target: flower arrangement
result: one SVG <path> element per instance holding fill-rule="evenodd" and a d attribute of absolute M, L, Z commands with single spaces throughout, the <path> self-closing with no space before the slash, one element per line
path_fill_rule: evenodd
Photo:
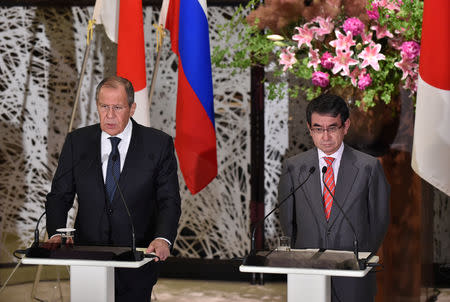
<path fill-rule="evenodd" d="M 388 104 L 401 86 L 414 97 L 417 88 L 418 70 L 418 61 L 420 50 L 421 24 L 423 8 L 423 0 L 380 0 L 354 1 L 347 4 L 329 0 L 322 1 L 324 5 L 316 13 L 305 10 L 288 9 L 290 15 L 278 16 L 278 22 L 274 22 L 274 14 L 267 14 L 267 9 L 293 1 L 289 0 L 272 0 L 250 13 L 247 19 L 247 35 L 243 35 L 237 59 L 245 58 L 245 54 L 256 56 L 260 64 L 267 63 L 268 53 L 275 54 L 279 65 L 278 75 L 289 73 L 296 77 L 310 81 L 312 85 L 306 88 L 295 85 L 288 90 L 294 97 L 300 88 L 306 91 L 307 99 L 311 99 L 322 93 L 335 89 L 349 89 L 361 99 L 354 99 L 355 104 L 366 109 L 372 107 L 380 100 Z M 281 94 L 280 84 L 269 83 L 269 95 L 273 98 Z M 305 12 L 310 15 L 297 17 L 295 22 L 291 12 L 298 14 L 298 10 Z M 250 41 L 260 41 L 260 48 L 242 44 Z M 351 10 L 345 10 L 345 5 L 350 6 Z M 261 41 L 263 35 L 268 41 Z"/>

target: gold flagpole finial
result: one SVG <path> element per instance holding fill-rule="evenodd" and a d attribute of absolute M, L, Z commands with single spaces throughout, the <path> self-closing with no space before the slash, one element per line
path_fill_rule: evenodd
<path fill-rule="evenodd" d="M 159 24 L 153 24 L 154 28 L 155 27 L 157 34 L 157 42 L 156 49 L 157 53 L 159 51 L 159 47 L 161 47 L 163 42 L 163 38 L 165 37 L 165 32 L 163 26 Z"/>
<path fill-rule="evenodd" d="M 90 19 L 88 23 L 87 34 L 87 45 L 89 45 L 93 38 L 93 34 L 95 23 L 96 25 L 96 20 L 94 19 Z"/>

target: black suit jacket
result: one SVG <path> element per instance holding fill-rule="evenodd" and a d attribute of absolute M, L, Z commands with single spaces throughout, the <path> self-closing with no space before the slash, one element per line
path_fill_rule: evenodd
<path fill-rule="evenodd" d="M 329 221 L 325 219 L 320 179 L 320 170 L 317 149 L 314 148 L 286 160 L 283 165 L 279 186 L 279 198 L 287 196 L 296 186 L 306 178 L 311 167 L 315 167 L 316 171 L 311 177 L 280 209 L 280 218 L 283 231 L 289 236 L 295 235 L 295 248 L 321 248 L 353 251 L 353 231 L 337 206 L 333 204 Z M 384 238 L 389 222 L 389 203 L 390 187 L 387 182 L 380 162 L 375 158 L 345 145 L 342 156 L 336 184 L 335 198 L 354 226 L 359 243 L 359 250 L 376 253 Z M 372 301 L 376 291 L 375 274 L 371 274 L 364 278 L 332 278 L 335 291 L 342 302 L 361 301 Z"/>
<path fill-rule="evenodd" d="M 117 189 L 111 203 L 107 200 L 106 196 L 100 156 L 101 150 L 100 140 L 101 136 L 101 127 L 97 124 L 75 130 L 68 134 L 61 153 L 58 166 L 52 184 L 51 191 L 47 196 L 46 208 L 47 214 L 47 229 L 49 236 L 55 234 L 57 228 L 66 227 L 67 213 L 72 206 L 76 194 L 79 204 L 75 224 L 75 243 L 80 244 L 91 244 L 130 245 L 132 240 L 130 221 Z M 129 147 L 121 174 L 118 182 L 133 219 L 136 236 L 136 246 L 146 248 L 155 237 L 162 237 L 174 242 L 177 232 L 178 223 L 181 212 L 177 167 L 172 138 L 163 132 L 150 128 L 142 126 L 132 120 L 133 124 L 132 134 Z"/>

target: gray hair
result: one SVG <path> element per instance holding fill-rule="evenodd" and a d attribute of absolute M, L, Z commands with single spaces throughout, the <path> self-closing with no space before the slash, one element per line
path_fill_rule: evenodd
<path fill-rule="evenodd" d="M 104 79 L 97 85 L 95 98 L 97 103 L 98 101 L 99 93 L 101 89 L 101 88 L 106 87 L 113 88 L 117 88 L 121 86 L 124 87 L 127 97 L 128 104 L 131 108 L 131 106 L 134 102 L 134 89 L 132 83 L 127 79 L 122 77 L 116 76 L 111 76 Z"/>

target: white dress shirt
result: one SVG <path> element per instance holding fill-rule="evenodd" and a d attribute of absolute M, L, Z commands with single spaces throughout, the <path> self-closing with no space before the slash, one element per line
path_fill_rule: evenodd
<path fill-rule="evenodd" d="M 120 171 L 122 171 L 126 157 L 130 142 L 132 133 L 132 128 L 133 126 L 131 120 L 129 120 L 126 127 L 122 132 L 115 136 L 121 139 L 118 145 L 118 148 L 120 156 Z M 112 146 L 109 137 L 113 137 L 102 130 L 101 137 L 101 157 L 102 167 L 104 182 L 106 182 L 106 177 L 108 161 Z"/>
<path fill-rule="evenodd" d="M 323 183 L 323 175 L 322 170 L 324 166 L 327 167 L 327 164 L 324 158 L 325 157 L 330 157 L 334 158 L 332 165 L 334 176 L 335 185 L 337 185 L 339 166 L 340 168 L 340 163 L 342 156 L 344 148 L 344 144 L 342 142 L 341 145 L 336 152 L 330 155 L 325 154 L 322 150 L 318 149 L 319 165 L 320 170 L 321 188 L 321 192 L 323 193 L 324 186 Z"/>

